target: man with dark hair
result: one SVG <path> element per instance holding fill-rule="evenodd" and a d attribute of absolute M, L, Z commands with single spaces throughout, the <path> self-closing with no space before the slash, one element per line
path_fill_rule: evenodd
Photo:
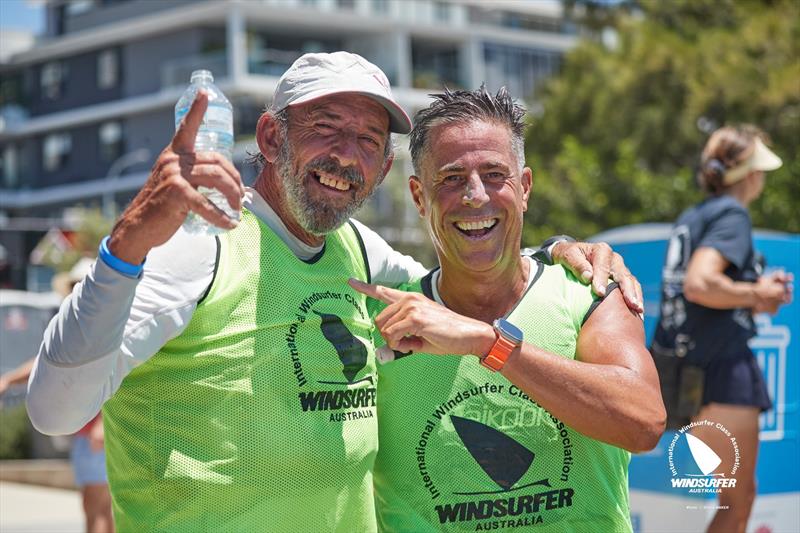
<path fill-rule="evenodd" d="M 369 531 L 375 529 L 371 471 L 377 448 L 375 357 L 365 298 L 346 285 L 348 277 L 394 285 L 424 275 L 424 267 L 391 249 L 377 234 L 349 218 L 372 193 L 392 166 L 391 132 L 408 133 L 411 122 L 395 101 L 384 73 L 358 55 L 340 52 L 302 55 L 279 80 L 270 108 L 259 120 L 255 137 L 265 162 L 252 189 L 243 189 L 237 169 L 217 153 L 194 152 L 194 140 L 208 103 L 201 92 L 167 148 L 159 156 L 144 186 L 100 246 L 100 260 L 48 328 L 31 381 L 28 408 L 35 427 L 49 434 L 69 433 L 82 425 L 103 407 L 110 481 L 116 522 L 120 530 L 197 531 Z M 218 237 L 189 234 L 179 228 L 190 210 L 228 231 Z M 235 210 L 244 207 L 238 226 L 199 193 L 198 186 L 218 188 Z M 608 269 L 609 252 L 601 246 L 599 256 L 598 272 Z"/>
<path fill-rule="evenodd" d="M 645 347 L 641 318 L 629 310 L 614 285 L 602 300 L 561 266 L 548 266 L 519 252 L 523 219 L 532 185 L 532 172 L 523 162 L 523 111 L 502 88 L 495 96 L 482 88 L 476 92 L 458 91 L 435 95 L 435 103 L 417 113 L 410 140 L 416 175 L 409 180 L 412 197 L 427 225 L 441 265 L 419 281 L 396 290 L 351 280 L 351 286 L 382 303 L 374 321 L 389 348 L 379 349 L 379 450 L 374 473 L 379 527 L 386 531 L 454 531 L 529 527 L 536 531 L 630 531 L 627 472 L 629 453 L 650 450 L 664 430 L 665 415 L 654 365 Z"/>

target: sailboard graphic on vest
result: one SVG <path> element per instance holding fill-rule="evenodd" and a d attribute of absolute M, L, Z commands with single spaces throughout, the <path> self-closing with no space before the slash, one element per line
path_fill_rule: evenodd
<path fill-rule="evenodd" d="M 701 440 L 693 435 L 686 433 L 687 440 L 691 454 L 695 462 L 702 473 L 702 476 L 724 476 L 724 473 L 711 474 L 722 462 L 721 458 L 706 444 Z"/>
<path fill-rule="evenodd" d="M 330 384 L 340 384 L 349 385 L 366 381 L 373 383 L 372 375 L 354 382 L 355 376 L 366 366 L 368 351 L 363 341 L 353 335 L 338 316 L 332 314 L 322 313 L 315 310 L 313 312 L 322 318 L 320 326 L 323 335 L 333 346 L 336 351 L 343 366 L 343 375 L 347 381 L 343 382 L 325 381 L 319 381 L 319 383 Z"/>
<path fill-rule="evenodd" d="M 547 478 L 517 487 L 513 487 L 525 474 L 529 469 L 535 458 L 535 454 L 517 441 L 497 430 L 480 422 L 456 416 L 450 415 L 451 420 L 456 431 L 467 450 L 488 476 L 499 486 L 500 490 L 477 492 L 453 492 L 458 495 L 494 494 L 512 491 L 535 485 L 551 486 Z"/>

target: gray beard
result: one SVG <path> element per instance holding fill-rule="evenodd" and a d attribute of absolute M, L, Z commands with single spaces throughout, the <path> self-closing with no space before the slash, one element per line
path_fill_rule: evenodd
<path fill-rule="evenodd" d="M 299 225 L 306 231 L 315 235 L 322 236 L 335 230 L 345 223 L 375 191 L 376 186 L 366 192 L 363 188 L 364 179 L 360 172 L 351 167 L 342 167 L 329 157 L 320 157 L 311 161 L 302 169 L 296 170 L 293 164 L 294 156 L 290 143 L 283 141 L 276 163 L 276 168 L 283 185 L 287 207 Z M 336 208 L 320 200 L 311 198 L 304 184 L 305 176 L 314 171 L 321 171 L 338 177 L 350 183 L 361 186 L 361 197 L 356 196 L 344 207 Z"/>

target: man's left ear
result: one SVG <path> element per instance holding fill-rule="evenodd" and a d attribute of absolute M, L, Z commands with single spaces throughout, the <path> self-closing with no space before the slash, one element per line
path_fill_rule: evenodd
<path fill-rule="evenodd" d="M 527 212 L 529 198 L 532 188 L 532 170 L 528 167 L 524 167 L 521 177 L 522 192 L 523 206 L 523 212 Z"/>

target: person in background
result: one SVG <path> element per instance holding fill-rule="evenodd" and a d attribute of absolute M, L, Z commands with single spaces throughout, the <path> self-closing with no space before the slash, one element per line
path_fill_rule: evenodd
<path fill-rule="evenodd" d="M 111 501 L 105 466 L 104 437 L 102 417 L 99 413 L 71 437 L 70 459 L 76 485 L 81 493 L 86 529 L 87 533 L 108 533 L 114 531 Z M 81 281 L 90 270 L 94 260 L 82 257 L 69 272 L 57 274 L 53 279 L 53 290 L 64 298 L 71 293 L 74 285 Z M 12 386 L 28 382 L 35 361 L 33 357 L 15 369 L 0 376 L 0 397 Z"/>
<path fill-rule="evenodd" d="M 663 271 L 661 313 L 651 349 L 657 361 L 682 360 L 691 368 L 698 369 L 694 420 L 707 420 L 721 424 L 737 439 L 740 455 L 735 487 L 722 489 L 719 509 L 709 527 L 712 532 L 744 532 L 756 493 L 755 470 L 758 447 L 758 414 L 772 407 L 764 379 L 747 341 L 757 334 L 753 318 L 754 313 L 776 313 L 780 306 L 791 301 L 791 276 L 779 271 L 765 275 L 754 247 L 748 206 L 760 196 L 765 184 L 765 172 L 779 168 L 783 162 L 764 144 L 764 134 L 752 126 L 724 127 L 712 133 L 703 150 L 697 179 L 708 198 L 682 213 L 673 227 Z M 724 433 L 703 425 L 691 432 L 719 453 L 731 450 Z M 730 471 L 734 459 L 732 450 L 724 456 L 719 471 Z M 680 380 L 689 381 L 692 374 L 683 371 Z M 688 382 L 678 386 L 688 392 L 692 387 Z M 666 384 L 671 377 L 662 375 L 662 383 Z"/>

